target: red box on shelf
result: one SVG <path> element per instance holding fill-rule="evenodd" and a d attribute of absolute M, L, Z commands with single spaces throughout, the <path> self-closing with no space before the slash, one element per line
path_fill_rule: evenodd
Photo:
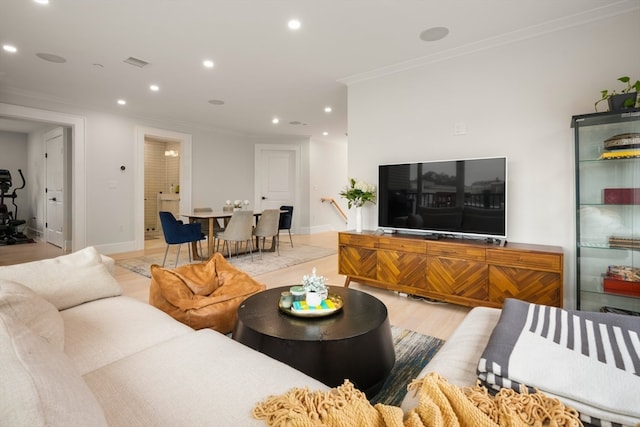
<path fill-rule="evenodd" d="M 635 296 L 640 296 L 640 282 L 627 281 L 605 277 L 603 280 L 604 286 L 604 291 L 609 293 L 622 295 Z"/>
<path fill-rule="evenodd" d="M 604 204 L 622 204 L 631 205 L 640 204 L 640 188 L 612 188 L 608 189 L 604 189 Z"/>

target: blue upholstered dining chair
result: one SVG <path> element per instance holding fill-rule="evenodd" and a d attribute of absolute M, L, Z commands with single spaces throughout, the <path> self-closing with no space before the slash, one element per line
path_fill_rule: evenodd
<path fill-rule="evenodd" d="M 185 224 L 175 218 L 171 212 L 161 211 L 159 214 L 165 241 L 167 245 L 165 252 L 162 266 L 164 267 L 170 245 L 178 244 L 178 250 L 174 267 L 177 267 L 178 260 L 180 252 L 180 248 L 183 243 L 200 242 L 200 253 L 202 253 L 202 247 L 201 242 L 205 237 L 202 232 L 200 223 L 193 223 Z M 189 262 L 192 262 L 191 247 L 192 246 L 188 245 L 189 255 Z"/>

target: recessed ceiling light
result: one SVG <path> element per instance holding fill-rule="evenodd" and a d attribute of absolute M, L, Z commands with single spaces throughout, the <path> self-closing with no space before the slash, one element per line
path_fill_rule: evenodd
<path fill-rule="evenodd" d="M 326 132 L 323 132 L 323 136 L 328 136 L 328 132 L 324 131 Z"/>
<path fill-rule="evenodd" d="M 126 100 L 122 99 L 118 99 L 120 100 L 117 100 L 117 103 L 120 105 L 126 105 Z"/>
<path fill-rule="evenodd" d="M 60 56 L 48 53 L 36 53 L 37 57 L 48 62 L 57 63 L 64 63 L 68 60 Z"/>
<path fill-rule="evenodd" d="M 272 119 L 272 123 L 274 124 L 278 124 L 279 122 L 279 118 L 275 117 Z"/>
<path fill-rule="evenodd" d="M 49 0 L 34 0 L 34 2 L 40 4 L 45 5 L 49 4 Z"/>
<path fill-rule="evenodd" d="M 324 109 L 324 112 L 328 113 L 332 112 L 332 107 L 328 106 L 327 105 Z"/>
<path fill-rule="evenodd" d="M 445 27 L 432 27 L 420 33 L 420 40 L 431 42 L 441 40 L 449 34 L 449 29 Z"/>
<path fill-rule="evenodd" d="M 203 62 L 203 66 L 207 68 L 213 68 L 214 66 L 214 62 L 211 60 L 204 60 Z"/>
<path fill-rule="evenodd" d="M 213 105 L 223 105 L 226 103 L 222 100 L 214 99 L 210 100 L 207 102 Z"/>
<path fill-rule="evenodd" d="M 15 46 L 6 44 L 4 45 L 3 46 L 3 50 L 4 50 L 11 53 L 15 53 L 17 52 L 17 48 Z"/>
<path fill-rule="evenodd" d="M 288 28 L 291 30 L 299 30 L 301 27 L 301 23 L 297 18 L 296 20 L 295 18 L 288 21 Z"/>
<path fill-rule="evenodd" d="M 154 84 L 153 84 L 149 86 L 150 90 L 153 91 L 159 91 L 159 86 Z"/>

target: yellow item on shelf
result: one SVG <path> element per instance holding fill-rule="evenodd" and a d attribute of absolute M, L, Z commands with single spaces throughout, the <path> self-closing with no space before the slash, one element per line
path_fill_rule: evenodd
<path fill-rule="evenodd" d="M 614 150 L 606 152 L 601 153 L 599 159 L 603 160 L 606 159 L 630 158 L 640 157 L 640 149 L 623 149 L 619 150 Z"/>

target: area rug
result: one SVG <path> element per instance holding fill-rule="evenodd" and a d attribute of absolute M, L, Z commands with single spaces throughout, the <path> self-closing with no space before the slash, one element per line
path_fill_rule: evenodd
<path fill-rule="evenodd" d="M 388 405 L 399 406 L 407 393 L 407 385 L 417 376 L 445 342 L 446 341 L 440 339 L 397 327 L 391 325 L 391 329 L 396 357 L 396 361 L 388 378 L 378 394 L 369 400 L 372 404 L 381 403 Z"/>
<path fill-rule="evenodd" d="M 281 245 L 280 252 L 280 256 L 273 252 L 263 252 L 261 256 L 258 252 L 254 253 L 252 260 L 250 255 L 231 256 L 230 262 L 240 269 L 252 276 L 255 276 L 306 262 L 336 254 L 337 250 L 309 245 L 297 244 L 293 247 Z M 150 265 L 155 264 L 162 265 L 164 253 L 160 254 L 145 256 L 116 261 L 117 265 L 124 268 L 150 278 Z M 175 264 L 176 251 L 172 248 L 169 252 L 165 266 L 172 269 Z M 183 265 L 189 262 L 188 254 L 185 246 L 181 251 L 178 266 Z"/>

